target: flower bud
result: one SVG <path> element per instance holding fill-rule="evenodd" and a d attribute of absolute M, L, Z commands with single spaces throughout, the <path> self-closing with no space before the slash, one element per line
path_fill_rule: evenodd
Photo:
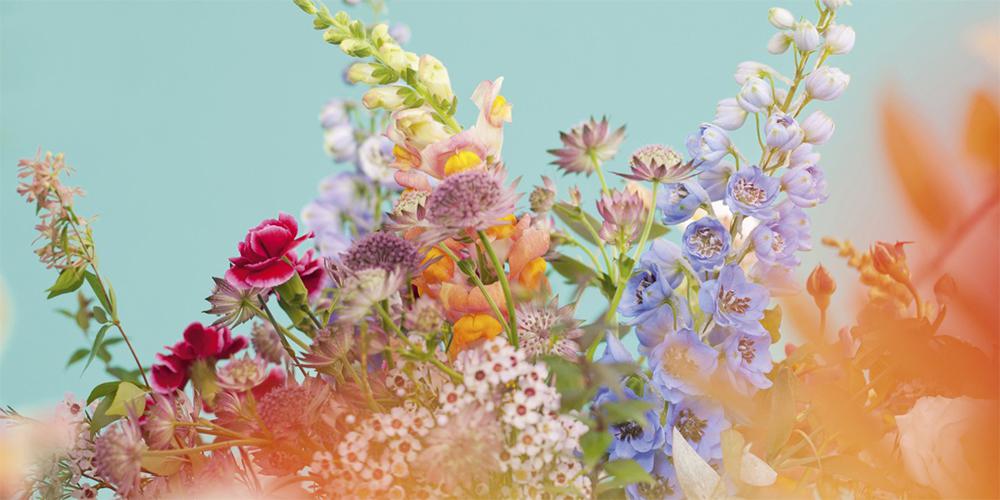
<path fill-rule="evenodd" d="M 531 210 L 536 213 L 545 213 L 551 210 L 554 205 L 556 198 L 555 184 L 547 177 L 542 176 L 543 186 L 536 186 L 530 195 L 529 200 Z"/>
<path fill-rule="evenodd" d="M 372 54 L 368 41 L 351 38 L 346 38 L 339 43 L 340 49 L 346 54 L 353 57 L 366 57 Z"/>
<path fill-rule="evenodd" d="M 736 98 L 737 102 L 742 108 L 748 112 L 753 113 L 763 112 L 774 103 L 773 97 L 770 86 L 767 82 L 760 78 L 756 77 L 750 77 L 745 82 Z"/>
<path fill-rule="evenodd" d="M 774 112 L 768 119 L 764 127 L 766 144 L 772 148 L 776 148 L 782 151 L 792 151 L 801 144 L 804 136 L 803 131 L 796 121 L 789 115 L 779 112 Z"/>
<path fill-rule="evenodd" d="M 815 144 L 825 144 L 832 136 L 835 129 L 835 125 L 832 119 L 822 111 L 815 111 L 808 116 L 800 125 L 804 133 L 804 142 Z"/>
<path fill-rule="evenodd" d="M 716 109 L 714 124 L 726 130 L 736 130 L 742 126 L 747 116 L 747 112 L 740 106 L 735 98 L 727 98 L 718 102 Z"/>
<path fill-rule="evenodd" d="M 793 34 L 793 38 L 796 46 L 800 51 L 806 52 L 814 50 L 819 46 L 820 39 L 818 31 L 811 21 L 806 20 L 796 23 Z"/>
<path fill-rule="evenodd" d="M 855 41 L 855 32 L 852 27 L 845 25 L 836 24 L 829 26 L 825 33 L 825 45 L 827 50 L 830 54 L 841 55 L 849 53 L 853 48 Z"/>
<path fill-rule="evenodd" d="M 350 83 L 365 83 L 371 85 L 379 83 L 379 79 L 373 76 L 377 66 L 369 63 L 353 63 L 348 69 L 346 77 Z"/>
<path fill-rule="evenodd" d="M 789 47 L 793 37 L 787 32 L 778 32 L 771 37 L 767 45 L 767 49 L 769 53 L 777 55 L 786 52 Z"/>
<path fill-rule="evenodd" d="M 380 59 L 392 69 L 397 72 L 401 72 L 408 68 L 416 69 L 416 65 L 411 62 L 410 54 L 405 51 L 398 45 L 394 42 L 390 42 L 382 45 L 378 51 Z M 411 54 L 415 58 L 415 54 Z"/>
<path fill-rule="evenodd" d="M 400 92 L 405 88 L 398 86 L 384 86 L 372 88 L 363 95 L 362 102 L 365 107 L 369 109 L 383 108 L 390 111 L 394 111 L 403 108 L 404 99 Z"/>
<path fill-rule="evenodd" d="M 450 102 L 454 96 L 450 83 L 448 72 L 444 65 L 437 59 L 429 55 L 425 55 L 420 58 L 417 74 L 418 80 L 427 88 L 430 93 L 443 102 Z"/>
<path fill-rule="evenodd" d="M 803 143 L 792 151 L 789 157 L 789 168 L 816 166 L 819 162 L 821 155 L 818 153 L 813 151 L 813 147 L 811 143 Z"/>
<path fill-rule="evenodd" d="M 835 10 L 846 5 L 852 5 L 851 0 L 822 0 L 822 2 L 828 9 Z"/>
<path fill-rule="evenodd" d="M 840 96 L 846 88 L 850 82 L 850 76 L 846 74 L 839 69 L 834 67 L 822 66 L 808 75 L 805 79 L 806 90 L 809 96 L 814 99 L 826 101 L 834 100 Z"/>
<path fill-rule="evenodd" d="M 775 7 L 768 10 L 768 20 L 775 28 L 782 29 L 791 29 L 794 25 L 795 19 L 793 15 L 789 10 L 782 8 Z"/>
<path fill-rule="evenodd" d="M 946 305 L 954 300 L 958 292 L 957 285 L 952 276 L 946 273 L 937 280 L 934 286 L 934 291 L 936 299 L 939 305 Z"/>
<path fill-rule="evenodd" d="M 807 291 L 813 298 L 816 305 L 819 309 L 824 310 L 829 306 L 830 298 L 836 290 L 836 282 L 821 263 L 810 273 L 806 283 Z"/>
<path fill-rule="evenodd" d="M 908 284 L 910 281 L 910 275 L 905 255 L 904 246 L 908 242 L 898 242 L 891 244 L 884 242 L 878 242 L 870 250 L 873 266 L 876 271 L 882 274 L 890 276 L 894 280 L 902 284 Z"/>
<path fill-rule="evenodd" d="M 389 27 L 384 23 L 380 23 L 372 27 L 370 37 L 377 46 L 389 43 L 396 44 L 395 40 L 389 35 Z"/>

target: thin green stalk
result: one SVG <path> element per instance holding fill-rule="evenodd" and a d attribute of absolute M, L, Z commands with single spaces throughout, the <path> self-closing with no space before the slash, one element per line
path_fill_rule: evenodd
<path fill-rule="evenodd" d="M 401 339 L 408 349 L 417 354 L 417 352 L 412 344 L 401 329 L 392 321 L 384 307 L 380 304 L 376 304 L 376 310 L 382 319 L 384 324 L 388 325 L 391 330 Z M 444 364 L 431 353 L 426 354 L 430 354 L 428 362 L 439 369 L 457 382 L 462 381 L 464 377 L 452 368 Z"/>
<path fill-rule="evenodd" d="M 610 196 L 610 191 L 605 178 L 601 167 L 601 163 L 598 159 L 595 151 L 590 151 L 588 154 L 594 166 L 599 180 L 602 187 L 602 192 L 606 195 Z"/>
<path fill-rule="evenodd" d="M 479 230 L 477 233 L 497 273 L 499 282 L 503 291 L 507 307 L 510 339 L 511 346 L 519 346 L 517 324 L 515 306 L 509 282 L 503 265 L 498 258 L 484 230 Z"/>
<path fill-rule="evenodd" d="M 485 285 L 476 273 L 470 270 L 465 270 L 458 264 L 460 260 L 446 245 L 442 244 L 436 247 L 448 257 L 452 259 L 465 275 L 470 278 L 484 296 L 492 311 L 505 330 L 508 334 L 508 338 L 510 338 L 510 329 L 506 319 L 499 307 L 488 292 Z"/>
<path fill-rule="evenodd" d="M 615 320 L 618 305 L 621 300 L 625 287 L 625 283 L 631 275 L 640 254 L 643 250 L 650 234 L 656 211 L 655 205 L 651 205 L 637 246 L 636 246 L 632 256 L 632 261 L 628 269 L 621 273 L 618 280 L 615 294 L 611 302 L 606 318 L 606 323 L 611 324 Z M 655 201 L 659 183 L 659 181 L 653 181 L 651 199 Z"/>

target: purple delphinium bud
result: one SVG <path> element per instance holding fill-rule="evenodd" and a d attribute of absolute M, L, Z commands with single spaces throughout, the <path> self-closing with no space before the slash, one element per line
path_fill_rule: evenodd
<path fill-rule="evenodd" d="M 788 169 L 781 177 L 782 187 L 787 194 L 792 203 L 801 207 L 810 208 L 826 201 L 828 196 L 824 172 L 817 166 L 803 166 Z"/>
<path fill-rule="evenodd" d="M 834 24 L 828 27 L 824 35 L 826 49 L 830 54 L 841 55 L 849 53 L 853 48 L 856 36 L 855 31 L 850 26 L 838 24 Z"/>
<path fill-rule="evenodd" d="M 730 209 L 743 215 L 765 220 L 773 218 L 775 214 L 773 206 L 780 191 L 781 184 L 779 179 L 771 177 L 763 173 L 759 167 L 754 167 L 740 169 L 731 176 L 727 187 L 725 199 Z"/>
<path fill-rule="evenodd" d="M 730 139 L 725 130 L 718 126 L 710 123 L 704 123 L 699 126 L 698 131 L 690 135 L 686 141 L 686 145 L 690 156 L 696 163 L 700 163 L 704 167 L 708 167 L 717 163 L 730 152 L 732 145 Z"/>
<path fill-rule="evenodd" d="M 822 111 L 814 111 L 800 124 L 804 134 L 804 142 L 815 144 L 824 144 L 831 138 L 835 130 L 835 125 L 832 119 Z"/>
<path fill-rule="evenodd" d="M 738 104 L 745 110 L 750 113 L 756 113 L 765 111 L 775 102 L 772 93 L 769 83 L 758 77 L 750 77 L 744 83 L 736 98 Z"/>
<path fill-rule="evenodd" d="M 819 46 L 820 40 L 819 33 L 811 21 L 805 20 L 796 23 L 793 33 L 793 39 L 798 50 L 805 52 L 814 50 Z"/>
<path fill-rule="evenodd" d="M 713 123 L 726 130 L 735 130 L 741 127 L 744 123 L 748 113 L 740 106 L 735 98 L 728 98 L 719 101 L 716 107 L 715 119 Z"/>
<path fill-rule="evenodd" d="M 846 88 L 850 82 L 850 76 L 839 69 L 834 67 L 822 66 L 808 75 L 804 80 L 807 93 L 811 98 L 819 100 L 828 101 L 838 98 Z"/>
<path fill-rule="evenodd" d="M 792 116 L 776 111 L 769 116 L 765 124 L 764 130 L 766 143 L 769 147 L 778 149 L 781 151 L 790 151 L 802 143 L 804 136 L 804 132 L 797 122 Z"/>
<path fill-rule="evenodd" d="M 717 201 L 724 198 L 727 185 L 730 177 L 735 171 L 735 167 L 731 162 L 723 161 L 718 164 L 709 168 L 702 170 L 699 175 L 698 180 L 701 185 L 706 191 L 711 201 Z"/>

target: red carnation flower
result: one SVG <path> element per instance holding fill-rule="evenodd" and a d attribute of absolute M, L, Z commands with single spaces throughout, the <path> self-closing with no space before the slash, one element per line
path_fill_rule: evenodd
<path fill-rule="evenodd" d="M 190 367 L 196 361 L 206 359 L 214 360 L 227 359 L 247 346 L 247 338 L 240 336 L 233 337 L 226 326 L 204 326 L 200 323 L 194 321 L 183 332 L 183 340 L 168 348 L 170 354 L 157 354 L 158 363 L 151 368 L 151 384 L 156 391 L 162 393 L 170 393 L 185 386 L 188 380 Z"/>
<path fill-rule="evenodd" d="M 226 274 L 226 279 L 235 285 L 243 287 L 271 288 L 287 282 L 295 274 L 294 255 L 289 253 L 312 233 L 298 237 L 298 225 L 293 217 L 281 212 L 277 219 L 268 219 L 249 231 L 244 240 L 238 244 L 239 257 L 230 258 L 231 267 Z"/>

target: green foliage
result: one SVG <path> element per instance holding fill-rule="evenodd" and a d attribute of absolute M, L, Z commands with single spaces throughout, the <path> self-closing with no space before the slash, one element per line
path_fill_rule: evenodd
<path fill-rule="evenodd" d="M 62 270 L 54 283 L 48 290 L 48 294 L 47 298 L 51 299 L 60 295 L 73 292 L 80 288 L 84 281 L 85 269 L 82 265 L 77 267 L 68 267 Z"/>
<path fill-rule="evenodd" d="M 591 429 L 580 438 L 580 444 L 583 454 L 583 462 L 585 470 L 590 470 L 603 458 L 613 440 L 613 436 L 608 431 L 599 431 Z"/>

